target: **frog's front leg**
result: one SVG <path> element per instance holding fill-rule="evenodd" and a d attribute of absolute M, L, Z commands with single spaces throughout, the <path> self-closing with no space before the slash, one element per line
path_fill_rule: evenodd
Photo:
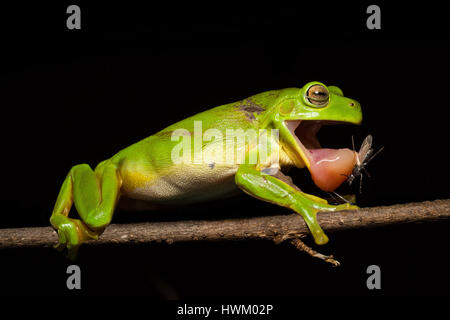
<path fill-rule="evenodd" d="M 104 162 L 98 165 L 95 172 L 86 164 L 77 165 L 72 168 L 64 181 L 57 199 L 50 221 L 52 225 L 58 233 L 59 239 L 59 243 L 56 247 L 60 249 L 68 248 L 68 258 L 72 260 L 76 258 L 77 251 L 80 245 L 85 241 L 91 239 L 97 239 L 111 220 L 113 215 L 114 209 L 119 197 L 120 181 L 115 165 Z M 81 220 L 68 217 L 73 202 Z"/>
<path fill-rule="evenodd" d="M 328 204 L 326 200 L 320 198 L 303 192 L 293 184 L 291 179 L 283 174 L 279 171 L 273 175 L 264 174 L 254 166 L 248 165 L 241 165 L 238 170 L 235 177 L 236 184 L 245 192 L 257 198 L 286 207 L 290 208 L 301 215 L 304 219 L 314 238 L 316 243 L 320 245 L 328 242 L 328 238 L 323 231 L 317 221 L 317 212 L 322 211 L 333 211 L 349 209 L 357 209 L 358 207 L 347 203 L 342 205 L 334 206 Z"/>

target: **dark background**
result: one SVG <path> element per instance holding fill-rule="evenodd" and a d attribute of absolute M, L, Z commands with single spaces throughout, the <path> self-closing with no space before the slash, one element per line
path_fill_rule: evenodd
<path fill-rule="evenodd" d="M 359 100 L 363 108 L 364 122 L 361 127 L 326 127 L 318 134 L 323 146 L 350 147 L 353 133 L 358 146 L 368 133 L 373 134 L 375 149 L 384 146 L 386 150 L 368 166 L 373 178 L 365 180 L 358 202 L 363 207 L 448 198 L 447 120 L 448 98 L 448 34 L 442 8 L 429 3 L 423 7 L 413 3 L 399 7 L 380 3 L 382 30 L 366 29 L 366 4 L 337 4 L 297 1 L 295 5 L 286 3 L 249 6 L 214 3 L 214 6 L 169 5 L 106 4 L 96 5 L 80 2 L 82 30 L 66 30 L 66 8 L 71 3 L 7 6 L 1 7 L 1 61 L 2 205 L 0 227 L 46 226 L 61 184 L 72 165 L 88 162 L 92 167 L 127 146 L 197 112 L 238 100 L 263 91 L 288 87 L 300 87 L 313 80 L 339 86 L 346 96 Z M 79 263 L 82 271 L 82 291 L 72 292 L 65 287 L 67 261 L 53 249 L 0 250 L 0 296 L 76 297 L 229 298 L 384 297 L 433 297 L 449 295 L 450 278 L 448 274 L 448 222 L 416 225 L 330 233 L 330 243 L 317 250 L 332 254 L 343 264 L 337 269 L 297 251 L 289 245 L 258 241 L 219 243 L 154 244 L 147 246 L 99 248 L 81 248 Z M 167 212 L 137 213 L 118 211 L 113 223 L 191 219 L 208 219 L 289 213 L 284 209 L 243 196 L 232 199 L 187 207 Z M 366 267 L 372 264 L 380 265 L 382 275 L 382 290 L 371 291 L 366 288 Z M 313 192 L 308 172 L 292 169 L 290 174 L 301 188 Z M 357 192 L 357 187 L 344 186 L 341 192 Z"/>

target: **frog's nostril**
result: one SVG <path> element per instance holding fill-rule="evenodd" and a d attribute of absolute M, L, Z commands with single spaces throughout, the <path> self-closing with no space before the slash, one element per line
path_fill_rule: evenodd
<path fill-rule="evenodd" d="M 349 105 L 350 107 L 354 107 L 355 105 L 355 103 L 354 102 L 350 102 Z"/>

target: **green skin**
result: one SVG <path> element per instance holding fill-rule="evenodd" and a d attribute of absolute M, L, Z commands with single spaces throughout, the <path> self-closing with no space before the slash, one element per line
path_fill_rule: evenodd
<path fill-rule="evenodd" d="M 58 249 L 68 248 L 68 258 L 74 259 L 81 244 L 85 241 L 97 238 L 110 223 L 119 200 L 136 208 L 146 208 L 181 204 L 228 196 L 238 189 L 259 199 L 292 209 L 304 218 L 317 244 L 324 244 L 329 240 L 316 220 L 317 211 L 333 211 L 358 208 L 347 203 L 335 206 L 328 204 L 326 200 L 303 192 L 293 184 L 289 177 L 284 176 L 281 172 L 272 175 L 261 172 L 268 165 L 256 164 L 237 164 L 233 165 L 211 164 L 175 164 L 171 159 L 172 150 L 180 142 L 171 140 L 172 131 L 182 128 L 194 133 L 194 120 L 202 121 L 202 131 L 213 128 L 225 131 L 227 129 L 279 129 L 280 146 L 282 150 L 280 165 L 284 166 L 309 167 L 308 161 L 302 153 L 295 138 L 286 126 L 284 120 L 328 120 L 358 124 L 362 121 L 361 107 L 357 101 L 345 97 L 339 88 L 331 86 L 327 87 L 319 82 L 310 82 L 302 88 L 291 88 L 261 93 L 244 100 L 214 108 L 181 121 L 151 136 L 124 149 L 109 159 L 102 162 L 93 170 L 86 163 L 72 167 L 61 187 L 50 221 L 59 236 Z M 313 85 L 320 85 L 327 88 L 330 97 L 326 106 L 317 107 L 306 98 L 307 90 Z M 73 203 L 81 219 L 70 218 L 69 213 Z M 208 145 L 217 141 L 202 143 L 202 150 Z M 193 148 L 193 156 L 200 151 Z"/>

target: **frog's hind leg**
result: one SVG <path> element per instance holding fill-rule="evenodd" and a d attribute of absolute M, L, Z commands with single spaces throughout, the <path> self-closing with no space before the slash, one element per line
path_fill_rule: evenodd
<path fill-rule="evenodd" d="M 64 181 L 57 199 L 50 221 L 52 225 L 58 233 L 59 239 L 58 249 L 68 248 L 68 258 L 75 259 L 80 245 L 85 241 L 98 238 L 105 228 L 111 221 L 115 207 L 120 195 L 120 180 L 115 165 L 104 162 L 98 165 L 95 172 L 86 164 L 77 165 L 72 168 Z M 81 219 L 75 219 L 69 218 L 69 213 L 73 203 Z"/>

